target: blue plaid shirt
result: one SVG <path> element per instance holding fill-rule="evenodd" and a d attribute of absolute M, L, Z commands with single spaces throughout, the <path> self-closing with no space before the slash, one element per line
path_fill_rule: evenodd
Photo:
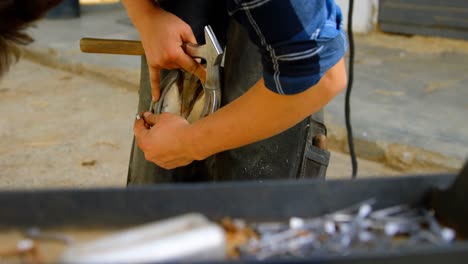
<path fill-rule="evenodd" d="M 260 49 L 262 55 L 263 75 L 266 87 L 279 94 L 295 94 L 304 91 L 317 83 L 328 69 L 337 63 L 345 54 L 347 47 L 347 39 L 342 27 L 342 14 L 340 9 L 333 0 L 227 0 L 228 13 L 239 21 L 248 31 L 251 39 Z"/>

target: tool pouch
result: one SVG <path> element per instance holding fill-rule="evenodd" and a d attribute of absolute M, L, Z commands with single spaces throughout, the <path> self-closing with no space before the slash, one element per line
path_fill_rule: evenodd
<path fill-rule="evenodd" d="M 304 152 L 302 156 L 302 161 L 300 165 L 298 176 L 300 178 L 325 178 L 327 169 L 329 162 L 330 157 L 330 153 L 327 149 L 327 131 L 325 126 L 323 122 L 323 111 L 320 111 L 315 114 L 309 117 L 309 122 L 310 126 L 307 133 L 307 138 L 305 143 Z"/>

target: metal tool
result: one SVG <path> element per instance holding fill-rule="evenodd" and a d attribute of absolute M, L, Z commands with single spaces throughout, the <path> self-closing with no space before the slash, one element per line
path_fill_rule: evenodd
<path fill-rule="evenodd" d="M 175 109 L 166 112 L 172 112 L 178 108 L 170 106 L 167 101 L 172 100 L 174 104 L 181 104 L 180 115 L 185 117 L 189 122 L 193 122 L 212 113 L 220 107 L 221 95 L 220 67 L 223 55 L 223 51 L 211 27 L 209 25 L 204 28 L 206 45 L 197 45 L 186 43 L 183 46 L 186 53 L 194 58 L 199 58 L 206 61 L 206 80 L 203 84 L 203 94 L 197 95 L 195 92 L 198 87 L 192 83 L 198 81 L 195 79 L 189 80 L 189 84 L 183 84 L 182 89 L 178 88 L 179 93 L 176 92 L 176 86 L 182 77 L 184 82 L 191 77 L 179 71 L 172 71 L 161 81 L 161 98 L 157 103 L 151 101 L 150 110 L 156 114 L 164 113 L 166 109 Z M 180 102 L 173 99 L 180 95 Z M 184 92 L 186 87 L 190 87 L 188 93 Z M 204 104 L 197 104 L 197 102 L 204 102 Z M 175 93 L 171 96 L 171 90 Z"/>
<path fill-rule="evenodd" d="M 408 205 L 398 205 L 373 211 L 372 205 L 376 203 L 376 199 L 369 199 L 351 206 L 322 216 L 309 219 L 295 217 L 289 218 L 289 223 L 270 223 L 253 225 L 259 234 L 259 239 L 254 239 L 239 248 L 241 256 L 262 260 L 274 257 L 301 256 L 311 256 L 315 254 L 328 253 L 332 254 L 345 255 L 355 250 L 388 250 L 411 246 L 424 243 L 439 246 L 447 245 L 453 242 L 455 238 L 455 230 L 440 226 L 431 212 L 424 208 L 414 208 Z"/>
<path fill-rule="evenodd" d="M 206 98 L 204 89 L 199 79 L 195 75 L 179 70 L 171 70 L 161 82 L 160 86 L 161 88 L 161 93 L 160 100 L 157 102 L 151 101 L 150 106 L 148 111 L 157 114 L 159 114 L 167 112 L 182 116 L 191 123 L 204 116 L 202 113 L 204 111 Z"/>

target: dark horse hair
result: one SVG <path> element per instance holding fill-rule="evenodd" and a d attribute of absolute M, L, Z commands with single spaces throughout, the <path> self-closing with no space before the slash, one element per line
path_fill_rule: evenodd
<path fill-rule="evenodd" d="M 46 13 L 46 11 L 58 4 L 62 0 L 0 0 L 0 77 L 7 71 L 10 65 L 18 60 L 19 56 L 19 51 L 16 45 L 26 45 L 33 41 L 33 40 L 24 30 L 34 21 L 38 19 Z"/>

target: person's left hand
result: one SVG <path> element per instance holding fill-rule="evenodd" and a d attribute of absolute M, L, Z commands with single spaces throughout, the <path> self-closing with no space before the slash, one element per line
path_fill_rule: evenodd
<path fill-rule="evenodd" d="M 134 132 L 138 146 L 144 153 L 146 160 L 150 161 L 165 169 L 171 169 L 189 164 L 194 160 L 190 146 L 191 146 L 190 136 L 188 132 L 189 123 L 184 118 L 174 114 L 166 113 L 155 115 L 149 112 L 145 112 L 140 120 L 136 120 L 134 127 Z M 149 129 L 147 125 L 153 126 Z"/>

